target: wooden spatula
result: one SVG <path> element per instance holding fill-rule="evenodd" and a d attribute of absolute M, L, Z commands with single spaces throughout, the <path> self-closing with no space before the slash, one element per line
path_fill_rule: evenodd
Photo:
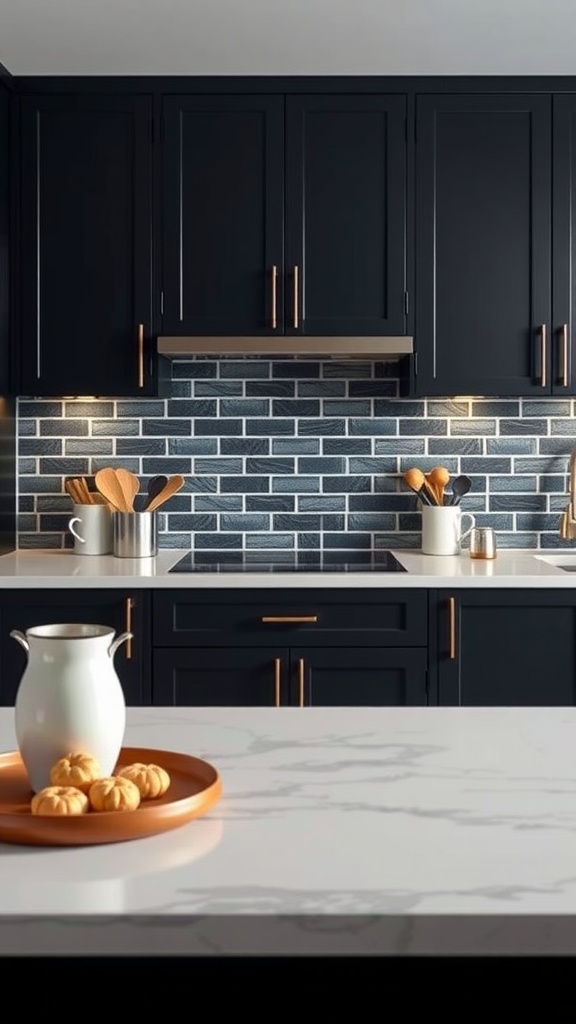
<path fill-rule="evenodd" d="M 151 512 L 159 507 L 178 491 L 183 487 L 185 481 L 183 476 L 179 475 L 174 475 L 168 479 L 167 483 L 160 492 L 149 504 L 146 511 Z"/>
<path fill-rule="evenodd" d="M 134 500 L 140 486 L 138 477 L 133 473 L 123 468 L 119 468 L 114 471 L 119 482 L 127 505 L 127 511 L 134 511 Z"/>
<path fill-rule="evenodd" d="M 127 512 L 132 511 L 129 507 L 122 487 L 115 470 L 111 468 L 105 468 L 97 472 L 94 478 L 97 489 L 104 496 L 107 501 L 116 511 Z"/>

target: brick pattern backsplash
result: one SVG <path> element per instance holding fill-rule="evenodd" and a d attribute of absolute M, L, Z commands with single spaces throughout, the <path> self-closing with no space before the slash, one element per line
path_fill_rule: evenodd
<path fill-rule="evenodd" d="M 72 546 L 67 526 L 72 504 L 63 487 L 67 476 L 90 476 L 104 466 L 123 466 L 138 474 L 144 487 L 152 475 L 182 473 L 187 483 L 159 515 L 160 547 L 267 550 L 420 547 L 420 521 L 416 497 L 403 486 L 401 474 L 415 464 L 426 471 L 439 464 L 472 478 L 473 486 L 461 506 L 475 513 L 477 524 L 495 527 L 502 548 L 553 548 L 567 546 L 558 536 L 559 514 L 566 504 L 567 460 L 576 442 L 576 399 L 400 399 L 394 364 L 332 361 L 202 358 L 173 362 L 171 394 L 169 398 L 141 400 L 18 400 L 18 541 L 20 548 Z"/>

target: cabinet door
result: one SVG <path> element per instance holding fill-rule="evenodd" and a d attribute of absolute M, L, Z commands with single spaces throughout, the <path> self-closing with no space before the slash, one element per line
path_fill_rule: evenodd
<path fill-rule="evenodd" d="M 401 96 L 288 96 L 286 169 L 287 195 L 287 277 L 286 332 L 316 335 L 400 335 L 405 333 L 405 256 L 406 164 L 405 99 Z"/>
<path fill-rule="evenodd" d="M 420 394 L 530 395 L 551 393 L 550 331 L 551 313 L 551 100 L 548 96 L 508 95 L 420 96 L 417 100 L 416 314 L 417 390 Z"/>
<path fill-rule="evenodd" d="M 157 706 L 278 706 L 287 703 L 288 677 L 288 658 L 286 650 L 279 649 L 263 650 L 224 648 L 155 649 L 153 659 L 152 703 Z"/>
<path fill-rule="evenodd" d="M 573 594 L 562 591 L 503 591 L 463 590 L 458 592 L 440 592 L 438 599 L 438 666 L 439 704 L 448 705 L 483 706 L 562 706 L 576 704 L 576 602 Z"/>
<path fill-rule="evenodd" d="M 406 649 L 329 649 L 291 648 L 291 703 L 301 706 L 374 706 L 427 705 L 427 652 L 426 648 Z"/>
<path fill-rule="evenodd" d="M 146 97 L 90 96 L 26 96 L 21 102 L 21 393 L 43 395 L 58 394 L 118 395 L 147 394 L 153 389 L 152 316 L 151 100 Z"/>
<path fill-rule="evenodd" d="M 172 96 L 164 100 L 164 157 L 163 248 L 164 334 L 217 335 L 278 334 L 282 332 L 284 131 L 284 102 L 281 96 Z"/>
<path fill-rule="evenodd" d="M 26 630 L 32 626 L 59 623 L 89 623 L 110 626 L 119 634 L 127 630 L 133 633 L 133 641 L 122 644 L 114 658 L 114 666 L 123 688 L 127 705 L 140 705 L 148 702 L 149 674 L 148 656 L 149 652 L 145 639 L 149 634 L 147 595 L 142 592 L 129 593 L 117 590 L 77 591 L 44 591 L 34 593 L 23 591 L 3 591 L 0 597 L 0 706 L 14 706 L 18 686 L 26 665 L 26 655 L 22 648 L 9 634 L 12 629 Z"/>
<path fill-rule="evenodd" d="M 573 359 L 575 326 L 572 315 L 576 298 L 576 96 L 567 95 L 553 97 L 553 280 L 553 331 L 551 340 L 552 362 L 552 388 L 554 394 L 576 394 L 576 378 Z"/>

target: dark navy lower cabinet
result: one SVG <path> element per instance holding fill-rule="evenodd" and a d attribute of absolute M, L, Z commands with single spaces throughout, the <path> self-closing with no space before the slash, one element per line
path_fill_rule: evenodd
<path fill-rule="evenodd" d="M 576 704 L 576 594 L 565 590 L 466 590 L 438 591 L 435 598 L 431 593 L 431 612 L 436 624 L 438 702 L 443 705 L 482 706 L 570 706 Z"/>
<path fill-rule="evenodd" d="M 121 645 L 114 657 L 114 665 L 123 688 L 127 705 L 136 706 L 150 703 L 149 692 L 150 688 L 148 646 L 145 637 L 149 637 L 149 595 L 146 591 L 100 590 L 47 590 L 38 591 L 3 591 L 0 595 L 0 706 L 14 706 L 20 680 L 26 667 L 26 655 L 23 649 L 9 634 L 14 629 L 24 631 L 34 626 L 61 623 L 84 623 L 110 626 L 118 635 L 125 631 L 133 632 L 132 640 Z"/>

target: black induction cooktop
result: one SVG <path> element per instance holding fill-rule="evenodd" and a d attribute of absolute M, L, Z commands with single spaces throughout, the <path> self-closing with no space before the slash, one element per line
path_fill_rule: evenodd
<path fill-rule="evenodd" d="M 403 572 L 407 571 L 390 551 L 346 551 L 324 552 L 311 551 L 274 553 L 266 552 L 229 552 L 217 554 L 190 551 L 168 570 L 171 573 L 305 573 L 342 572 L 346 573 L 395 572 Z"/>

